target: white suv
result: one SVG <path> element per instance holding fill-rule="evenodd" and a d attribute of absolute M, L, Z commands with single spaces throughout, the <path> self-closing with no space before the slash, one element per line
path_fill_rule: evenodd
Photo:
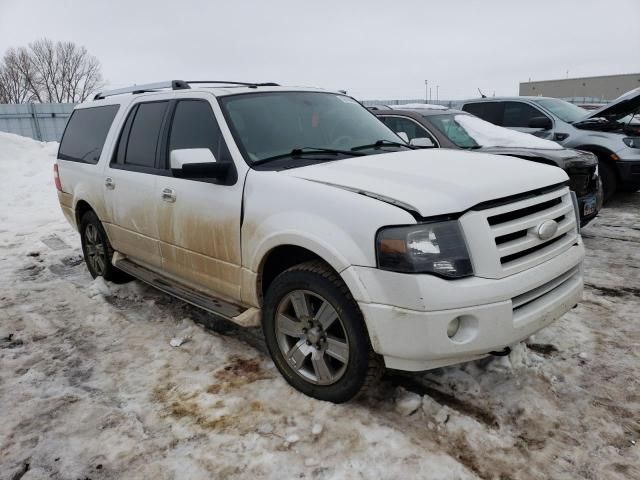
<path fill-rule="evenodd" d="M 584 251 L 564 170 L 516 159 L 471 152 L 413 149 L 356 101 L 340 93 L 265 84 L 172 81 L 103 93 L 74 109 L 61 142 L 55 173 L 59 199 L 65 216 L 80 232 L 85 259 L 91 275 L 111 279 L 125 272 L 186 301 L 244 325 L 262 325 L 268 347 L 277 368 L 292 386 L 313 397 L 340 403 L 353 397 L 385 367 L 416 372 L 502 352 L 560 317 L 581 299 Z"/>

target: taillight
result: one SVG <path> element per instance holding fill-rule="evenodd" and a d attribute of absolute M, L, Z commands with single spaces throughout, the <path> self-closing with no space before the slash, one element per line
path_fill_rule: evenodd
<path fill-rule="evenodd" d="M 54 179 L 57 190 L 62 192 L 62 186 L 60 180 L 58 166 L 57 164 L 54 164 Z"/>

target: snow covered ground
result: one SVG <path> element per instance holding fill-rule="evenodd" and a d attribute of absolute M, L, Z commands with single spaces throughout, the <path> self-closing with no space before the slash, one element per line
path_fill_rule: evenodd
<path fill-rule="evenodd" d="M 370 397 L 339 406 L 313 400 L 294 391 L 282 380 L 264 351 L 259 334 L 218 320 L 137 282 L 119 285 L 92 280 L 82 262 L 78 236 L 61 216 L 51 176 L 55 147 L 0 132 L 0 339 L 0 479 L 152 479 L 271 478 L 341 479 L 452 478 L 619 479 L 640 478 L 640 216 L 640 194 L 625 195 L 614 202 L 583 232 L 588 251 L 585 300 L 565 317 L 516 348 L 509 357 L 488 359 L 418 375 L 389 375 Z"/>

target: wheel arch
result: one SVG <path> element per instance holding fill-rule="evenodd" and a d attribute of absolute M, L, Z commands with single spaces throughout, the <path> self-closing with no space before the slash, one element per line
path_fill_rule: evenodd
<path fill-rule="evenodd" d="M 585 144 L 580 146 L 572 147 L 576 150 L 581 150 L 590 152 L 596 155 L 598 159 L 604 161 L 608 163 L 613 163 L 615 160 L 611 157 L 616 153 L 605 147 L 599 145 L 589 144 Z"/>
<path fill-rule="evenodd" d="M 287 243 L 275 246 L 266 252 L 261 259 L 257 270 L 256 291 L 261 305 L 268 288 L 278 275 L 291 267 L 308 261 L 315 260 L 321 261 L 334 271 L 339 275 L 339 273 L 333 265 L 319 254 L 309 248 L 293 243 Z"/>
<path fill-rule="evenodd" d="M 99 217 L 95 209 L 85 200 L 78 200 L 75 205 L 74 212 L 76 224 L 78 231 L 80 228 L 80 223 L 82 218 L 87 212 L 91 211 Z"/>

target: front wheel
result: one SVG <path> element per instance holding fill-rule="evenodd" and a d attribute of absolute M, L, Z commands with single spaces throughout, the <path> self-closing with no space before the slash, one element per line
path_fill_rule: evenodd
<path fill-rule="evenodd" d="M 296 389 L 314 398 L 339 403 L 348 401 L 377 379 L 381 369 L 378 357 L 372 352 L 361 312 L 346 286 L 335 272 L 321 261 L 311 261 L 292 267 L 278 276 L 269 287 L 264 301 L 263 328 L 268 348 L 276 366 L 287 381 Z"/>

